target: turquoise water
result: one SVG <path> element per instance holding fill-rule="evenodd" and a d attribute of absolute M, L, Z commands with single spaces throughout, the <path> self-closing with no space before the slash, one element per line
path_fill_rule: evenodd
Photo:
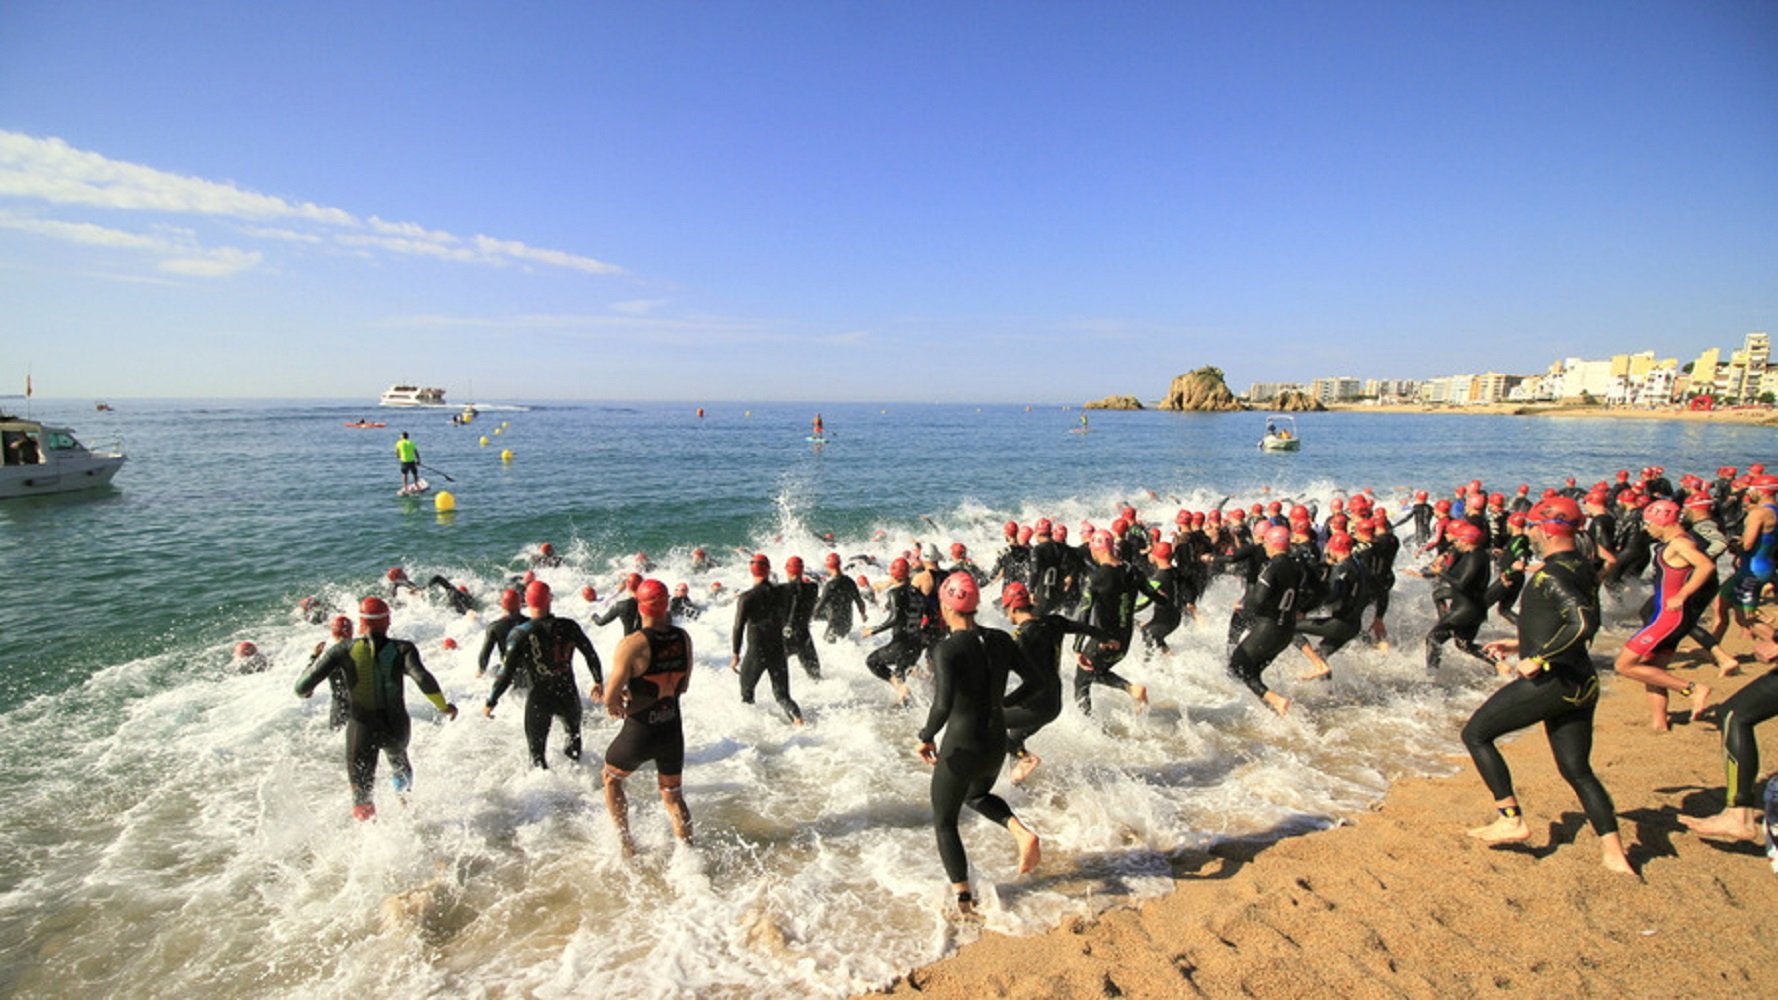
<path fill-rule="evenodd" d="M 421 601 L 397 610 L 395 633 L 414 638 L 466 717 L 444 726 L 417 697 L 413 804 L 370 827 L 353 826 L 325 707 L 288 691 L 320 631 L 291 613 L 307 593 L 344 607 L 398 563 L 419 580 L 438 572 L 488 598 L 535 543 L 551 539 L 570 561 L 544 575 L 564 594 L 590 582 L 609 594 L 630 553 L 648 551 L 668 581 L 741 583 L 736 548 L 819 561 L 829 532 L 840 552 L 891 556 L 914 538 L 963 542 L 991 561 L 1004 518 L 1106 519 L 1126 500 L 1163 521 L 1177 508 L 1371 488 L 1391 504 L 1416 485 L 1440 492 L 1475 476 L 1498 488 L 1663 464 L 1674 474 L 1771 459 L 1770 429 L 1659 422 L 1346 413 L 1303 416 L 1301 453 L 1260 454 L 1261 414 L 1093 413 L 1090 435 L 1061 407 L 821 406 L 832 441 L 818 450 L 803 439 L 816 406 L 701 404 L 531 404 L 452 428 L 449 410 L 398 412 L 328 401 L 120 401 L 112 414 L 54 401 L 33 409 L 94 445 L 120 438 L 131 459 L 111 489 L 0 504 L 0 708 L 7 730 L 0 769 L 15 797 L 0 826 L 0 984 L 6 992 L 241 993 L 458 992 L 508 988 L 579 995 L 757 995 L 781 989 L 829 995 L 869 987 L 955 946 L 925 815 L 925 773 L 908 753 L 923 709 L 895 713 L 861 663 L 871 644 L 855 637 L 824 650 L 828 679 L 792 681 L 813 726 L 798 732 L 739 702 L 726 669 L 728 609 L 718 605 L 692 627 L 700 667 L 688 702 L 688 794 L 701 834 L 697 849 L 674 849 L 642 774 L 630 794 L 644 855 L 633 865 L 618 858 L 599 797 L 596 761 L 539 775 L 526 767 L 514 704 L 489 721 L 471 715 L 486 689 L 472 674 L 481 622 Z M 1422 584 L 1404 579 L 1391 626 L 1408 639 L 1394 653 L 1352 652 L 1332 686 L 1294 691 L 1295 662 L 1274 667 L 1275 686 L 1300 696 L 1301 713 L 1276 721 L 1222 673 L 1222 625 L 1235 593 L 1218 587 L 1170 660 L 1132 660 L 1127 672 L 1155 689 L 1155 710 L 1140 717 L 1109 695 L 1091 721 L 1069 712 L 1033 743 L 1050 763 L 1009 800 L 1047 836 L 1045 879 L 1013 880 L 999 831 L 965 821 L 992 928 L 1023 934 L 1116 900 L 1164 890 L 1169 853 L 1223 836 L 1308 828 L 1374 800 L 1396 774 L 1447 767 L 1458 721 L 1492 686 L 1480 673 L 1423 678 L 1416 641 L 1429 620 Z M 429 498 L 397 499 L 393 439 L 404 428 L 417 440 L 432 484 L 455 492 L 457 512 L 440 516 Z M 229 647 L 246 637 L 268 652 L 273 671 L 243 678 L 226 672 Z M 613 951 L 604 939 L 647 913 L 671 918 Z M 711 572 L 692 572 L 686 555 L 697 544 L 719 559 Z M 557 610 L 585 620 L 598 608 L 571 596 Z M 589 721 L 588 749 L 601 751 L 612 729 Z M 390 423 L 385 431 L 342 428 L 362 415 Z M 590 631 L 608 657 L 616 630 Z"/>

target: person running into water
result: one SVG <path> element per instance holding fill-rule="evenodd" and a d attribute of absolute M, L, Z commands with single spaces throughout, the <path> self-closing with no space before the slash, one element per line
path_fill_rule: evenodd
<path fill-rule="evenodd" d="M 1246 590 L 1236 610 L 1243 631 L 1236 638 L 1226 669 L 1279 715 L 1285 715 L 1292 700 L 1269 689 L 1261 679 L 1262 672 L 1276 656 L 1291 644 L 1295 631 L 1297 593 L 1302 584 L 1303 571 L 1299 560 L 1289 554 L 1291 531 L 1282 525 L 1264 529 L 1262 544 L 1267 560 Z"/>
<path fill-rule="evenodd" d="M 425 667 L 413 642 L 389 637 L 390 608 L 381 597 L 363 597 L 359 610 L 359 638 L 336 643 L 314 662 L 294 686 L 297 696 L 308 699 L 323 680 L 336 670 L 342 673 L 349 696 L 349 719 L 346 726 L 346 754 L 354 817 L 362 822 L 376 817 L 372 794 L 379 750 L 389 760 L 395 792 L 405 795 L 412 787 L 413 769 L 407 754 L 412 724 L 404 701 L 404 677 L 412 680 L 437 711 L 454 720 L 458 713 L 456 706 L 445 699 L 435 678 Z"/>
<path fill-rule="evenodd" d="M 1466 521 L 1458 521 L 1448 528 L 1455 555 L 1454 561 L 1435 577 L 1433 594 L 1441 613 L 1425 640 L 1425 664 L 1428 672 L 1434 672 L 1440 667 L 1443 642 L 1450 641 L 1464 652 L 1483 660 L 1489 659 L 1475 640 L 1486 615 L 1485 598 L 1489 577 L 1489 564 L 1486 550 L 1482 548 L 1483 530 Z"/>
<path fill-rule="evenodd" d="M 755 690 L 762 675 L 768 676 L 775 701 L 788 720 L 796 726 L 804 725 L 803 713 L 790 694 L 787 651 L 785 644 L 788 624 L 786 596 L 780 588 L 769 581 L 771 568 L 769 557 L 758 553 L 750 561 L 750 573 L 755 584 L 737 599 L 732 638 L 731 669 L 740 675 L 740 693 L 743 704 L 753 704 Z"/>
<path fill-rule="evenodd" d="M 533 767 L 547 770 L 547 743 L 552 717 L 562 718 L 566 737 L 563 753 L 571 760 L 579 761 L 582 747 L 581 728 L 583 712 L 573 675 L 573 655 L 578 649 L 593 678 L 589 696 L 596 705 L 603 699 L 602 664 L 592 644 L 576 621 L 551 615 L 552 593 L 547 583 L 537 579 L 526 587 L 525 598 L 530 620 L 515 627 L 508 636 L 508 648 L 482 711 L 489 719 L 516 671 L 530 674 L 531 689 L 526 702 L 524 720 L 525 737 Z"/>
<path fill-rule="evenodd" d="M 326 675 L 330 691 L 329 726 L 333 729 L 342 728 L 350 720 L 350 696 L 343 670 L 335 668 Z M 350 619 L 343 615 L 337 615 L 330 622 L 330 637 L 335 643 L 352 638 L 352 625 Z M 312 669 L 331 646 L 324 640 L 316 643 L 308 665 Z"/>
<path fill-rule="evenodd" d="M 1576 792 L 1600 845 L 1603 865 L 1610 871 L 1633 874 L 1621 840 L 1611 798 L 1593 771 L 1589 760 L 1600 684 L 1586 648 L 1599 625 L 1598 580 L 1590 563 L 1576 551 L 1574 538 L 1585 518 L 1572 499 L 1557 497 L 1536 504 L 1526 519 L 1532 544 L 1544 563 L 1530 578 L 1522 597 L 1516 639 L 1493 642 L 1486 647 L 1493 656 L 1519 655 L 1505 662 L 1512 680 L 1481 705 L 1462 729 L 1462 739 L 1495 801 L 1497 819 L 1467 833 L 1490 846 L 1527 841 L 1531 834 L 1515 794 L 1510 772 L 1495 743 L 1501 737 L 1541 721 L 1561 774 Z"/>
<path fill-rule="evenodd" d="M 795 656 L 810 679 L 821 680 L 821 666 L 818 652 L 812 637 L 812 623 L 819 599 L 819 584 L 804 577 L 804 566 L 800 556 L 790 556 L 785 563 L 786 582 L 780 586 L 787 605 L 785 642 L 788 655 Z"/>
<path fill-rule="evenodd" d="M 1330 565 L 1321 613 L 1297 622 L 1295 630 L 1300 635 L 1321 637 L 1319 653 L 1306 640 L 1301 649 L 1312 665 L 1312 670 L 1299 676 L 1304 680 L 1318 679 L 1332 675 L 1327 659 L 1360 634 L 1364 610 L 1371 604 L 1370 582 L 1362 561 L 1355 556 L 1353 538 L 1341 531 L 1330 536 L 1323 559 Z"/>
<path fill-rule="evenodd" d="M 1004 801 L 991 793 L 1007 754 L 1006 705 L 1027 698 L 1039 678 L 1015 641 L 1003 631 L 976 625 L 979 590 L 973 578 L 964 572 L 948 576 L 939 587 L 940 612 L 950 632 L 933 648 L 934 699 L 915 750 L 922 761 L 934 767 L 930 793 L 938 851 L 961 914 L 968 917 L 976 912 L 968 878 L 968 861 L 958 829 L 959 814 L 965 805 L 1007 829 L 1017 845 L 1020 875 L 1039 865 L 1041 853 L 1039 836 L 1018 819 Z M 1021 678 L 1020 688 L 1006 695 L 1007 677 L 1014 672 Z M 941 748 L 933 743 L 942 728 L 945 737 Z"/>
<path fill-rule="evenodd" d="M 596 627 L 603 627 L 615 620 L 621 621 L 624 635 L 629 636 L 641 628 L 641 621 L 635 596 L 636 591 L 643 579 L 639 573 L 632 572 L 626 575 L 624 585 L 625 597 L 616 601 L 602 614 L 595 616 L 591 621 Z"/>
<path fill-rule="evenodd" d="M 882 595 L 888 611 L 886 620 L 865 632 L 864 637 L 868 638 L 886 631 L 891 633 L 890 642 L 866 655 L 866 665 L 873 675 L 890 683 L 895 691 L 897 704 L 905 703 L 910 694 L 905 679 L 908 671 L 917 661 L 924 648 L 923 633 L 924 597 L 910 582 L 910 566 L 905 558 L 897 558 L 890 565 L 889 572 L 892 584 Z"/>
<path fill-rule="evenodd" d="M 503 614 L 486 627 L 482 645 L 478 654 L 476 678 L 480 679 L 485 675 L 490 658 L 494 652 L 498 651 L 503 661 L 507 651 L 508 638 L 513 629 L 525 620 L 521 610 L 521 598 L 517 589 L 507 588 L 502 592 L 499 604 Z M 522 689 L 528 688 L 530 679 L 527 673 L 522 673 L 513 679 L 513 687 Z"/>
<path fill-rule="evenodd" d="M 407 432 L 403 431 L 394 448 L 398 458 L 404 488 L 411 485 L 417 487 L 420 481 L 419 466 L 420 456 L 416 445 L 410 438 Z"/>
<path fill-rule="evenodd" d="M 1063 704 L 1063 687 L 1060 671 L 1061 645 L 1066 635 L 1077 634 L 1103 640 L 1108 646 L 1117 642 L 1109 633 L 1058 614 L 1036 614 L 1034 600 L 1024 584 L 1015 581 L 1006 585 L 1002 593 L 1001 602 L 1012 625 L 1015 640 L 1033 668 L 1032 693 L 1007 709 L 1008 748 L 1018 761 L 1011 776 L 1013 784 L 1021 783 L 1041 764 L 1041 758 L 1027 750 L 1026 742 L 1042 728 L 1059 717 Z"/>
<path fill-rule="evenodd" d="M 1110 639 L 1102 639 L 1086 636 L 1076 640 L 1078 667 L 1074 679 L 1074 696 L 1083 714 L 1091 715 L 1091 687 L 1096 684 L 1128 692 L 1138 711 L 1144 710 L 1148 702 L 1147 686 L 1130 682 L 1112 670 L 1127 654 L 1134 632 L 1134 611 L 1138 595 L 1154 593 L 1145 579 L 1119 558 L 1117 541 L 1111 532 L 1099 531 L 1093 535 L 1090 548 L 1096 566 L 1088 572 L 1083 618 Z"/>
<path fill-rule="evenodd" d="M 1666 669 L 1679 642 L 1690 632 L 1709 597 L 1708 584 L 1716 568 L 1681 524 L 1679 506 L 1669 499 L 1650 504 L 1642 513 L 1641 524 L 1658 543 L 1653 558 L 1657 570 L 1651 612 L 1645 625 L 1628 640 L 1614 663 L 1616 673 L 1644 684 L 1651 713 L 1651 727 L 1658 732 L 1669 732 L 1668 691 L 1677 691 L 1691 699 L 1692 719 L 1696 720 L 1708 705 L 1711 687 L 1681 680 Z"/>
<path fill-rule="evenodd" d="M 646 763 L 655 763 L 659 791 L 675 836 L 688 844 L 692 836 L 691 815 L 683 797 L 682 778 L 685 753 L 680 701 L 692 675 L 693 653 L 690 635 L 670 622 L 667 590 L 659 580 L 645 580 L 636 590 L 642 629 L 624 638 L 617 648 L 605 698 L 606 711 L 612 718 L 624 720 L 622 728 L 606 750 L 603 777 L 605 800 L 626 857 L 636 852 L 629 830 L 624 780 Z"/>
<path fill-rule="evenodd" d="M 1754 476 L 1748 487 L 1748 501 L 1742 521 L 1741 550 L 1733 577 L 1724 587 L 1735 620 L 1750 638 L 1754 612 L 1760 603 L 1763 590 L 1778 574 L 1778 506 L 1774 506 L 1774 494 L 1778 494 L 1778 476 L 1762 475 Z M 1725 636 L 1730 618 L 1720 612 L 1713 634 L 1719 641 Z"/>
<path fill-rule="evenodd" d="M 815 605 L 814 619 L 826 622 L 824 641 L 830 644 L 851 633 L 854 624 L 853 611 L 855 606 L 859 620 L 866 616 L 866 605 L 857 583 L 842 570 L 841 559 L 837 552 L 829 552 L 824 561 L 829 577 L 821 587 Z"/>

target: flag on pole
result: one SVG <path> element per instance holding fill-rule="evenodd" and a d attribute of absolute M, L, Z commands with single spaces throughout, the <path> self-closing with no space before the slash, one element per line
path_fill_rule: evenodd
<path fill-rule="evenodd" d="M 30 373 L 27 376 L 25 390 L 25 397 L 30 398 L 32 394 L 32 386 Z"/>

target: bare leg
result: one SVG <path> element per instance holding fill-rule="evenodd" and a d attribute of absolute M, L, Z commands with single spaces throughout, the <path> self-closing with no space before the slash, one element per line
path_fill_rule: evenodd
<path fill-rule="evenodd" d="M 1145 711 L 1149 703 L 1147 686 L 1140 684 L 1132 683 L 1129 687 L 1129 693 L 1133 700 L 1135 709 L 1139 712 Z"/>
<path fill-rule="evenodd" d="M 682 793 L 682 776 L 661 776 L 659 780 L 660 794 L 676 838 L 688 844 L 692 841 L 692 827 L 691 816 Z"/>
<path fill-rule="evenodd" d="M 629 774 L 608 766 L 604 770 L 604 790 L 607 809 L 616 827 L 625 858 L 634 856 L 635 850 L 627 819 L 627 800 L 624 790 L 623 782 Z"/>
<path fill-rule="evenodd" d="M 1041 860 L 1041 852 L 1040 837 L 1016 817 L 1008 821 L 1007 828 L 1017 842 L 1019 859 L 1019 874 L 1025 874 L 1035 869 Z"/>
<path fill-rule="evenodd" d="M 1279 716 L 1284 716 L 1288 711 L 1292 703 L 1292 700 L 1273 691 L 1267 691 L 1263 698 L 1267 705 Z"/>
<path fill-rule="evenodd" d="M 1331 673 L 1331 668 L 1324 659 L 1316 653 L 1311 644 L 1305 643 L 1301 649 L 1305 657 L 1310 661 L 1311 669 L 1299 675 L 1300 680 L 1314 680 L 1329 677 Z"/>

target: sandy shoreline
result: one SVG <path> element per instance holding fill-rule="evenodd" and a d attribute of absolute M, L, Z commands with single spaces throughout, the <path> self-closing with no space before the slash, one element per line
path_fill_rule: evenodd
<path fill-rule="evenodd" d="M 1503 403 L 1457 407 L 1413 404 L 1367 405 L 1336 404 L 1328 407 L 1329 412 L 1413 414 L 1486 415 L 1498 416 L 1507 415 L 1577 418 L 1649 420 L 1672 420 L 1703 423 L 1759 424 L 1778 423 L 1778 409 L 1725 409 L 1706 411 L 1694 411 L 1682 409 L 1660 409 L 1610 408 L 1602 406 L 1560 406 L 1531 404 Z"/>
<path fill-rule="evenodd" d="M 1664 737 L 1648 729 L 1641 687 L 1610 677 L 1598 716 L 1593 763 L 1614 799 L 1624 840 L 1641 879 L 1613 875 L 1600 868 L 1598 845 L 1570 788 L 1559 778 L 1541 729 L 1527 730 L 1504 748 L 1535 835 L 1528 846 L 1490 850 L 1466 838 L 1464 829 L 1492 818 L 1490 797 L 1466 759 L 1454 777 L 1399 780 L 1379 806 L 1339 828 L 1273 843 L 1234 843 L 1175 861 L 1176 887 L 1169 895 L 1021 939 L 987 933 L 952 956 L 900 978 L 885 992 L 894 996 L 981 997 L 1467 996 L 1492 994 L 1732 997 L 1756 993 L 1778 963 L 1778 936 L 1766 924 L 1778 911 L 1778 881 L 1760 848 L 1704 842 L 1679 825 L 1677 815 L 1714 813 L 1723 802 L 1720 736 L 1713 724 L 1683 724 Z M 1713 681 L 1716 670 L 1689 645 L 1675 664 L 1687 678 L 1710 682 L 1725 697 L 1751 677 Z M 1622 636 L 1595 646 L 1595 660 L 1605 665 L 1622 643 Z"/>

